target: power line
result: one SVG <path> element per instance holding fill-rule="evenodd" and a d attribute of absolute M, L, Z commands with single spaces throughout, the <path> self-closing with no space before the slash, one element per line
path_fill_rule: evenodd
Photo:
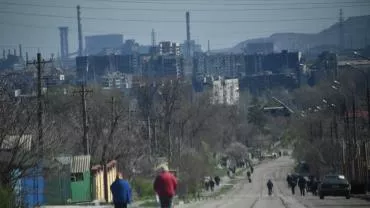
<path fill-rule="evenodd" d="M 53 30 L 57 31 L 57 27 L 49 26 L 42 26 L 34 24 L 15 23 L 4 22 L 0 21 L 0 25 L 5 25 L 16 26 L 30 28 L 46 29 Z M 84 32 L 89 33 L 105 33 L 108 31 L 98 30 L 84 30 Z M 70 28 L 69 26 L 69 30 L 75 32 L 79 31 L 75 28 Z"/>
<path fill-rule="evenodd" d="M 193 20 L 192 23 L 257 23 L 261 23 L 282 22 L 293 22 L 297 21 L 328 20 L 333 20 L 337 18 L 335 17 L 320 17 L 318 18 L 301 18 L 283 19 L 261 20 Z M 130 19 L 110 18 L 106 18 L 86 17 L 82 17 L 83 21 L 88 20 L 109 21 L 132 22 L 138 22 L 161 23 L 182 23 L 185 21 L 181 20 L 168 20 L 164 19 L 160 20 L 148 19 Z M 0 11 L 0 13 L 16 14 L 21 15 L 29 16 L 52 17 L 56 18 L 75 19 L 75 17 L 49 14 L 29 13 L 24 12 L 4 11 Z"/>
<path fill-rule="evenodd" d="M 316 9 L 339 8 L 343 8 L 341 7 L 349 8 L 362 7 L 366 6 L 370 6 L 370 2 L 361 2 L 361 4 L 349 5 L 335 5 L 327 6 L 295 7 L 273 8 L 231 8 L 233 9 L 227 8 L 223 8 L 201 9 L 190 9 L 190 11 L 195 12 L 199 12 L 228 11 L 270 11 L 293 10 L 309 10 Z M 153 11 L 164 12 L 162 11 L 171 12 L 183 12 L 189 10 L 185 8 L 183 9 L 176 9 L 154 8 L 128 8 L 106 7 L 99 7 L 83 6 L 82 9 L 87 10 L 105 10 L 128 11 Z M 0 4 L 6 5 L 27 6 L 36 7 L 55 8 L 74 9 L 76 8 L 71 6 L 55 5 L 36 4 L 24 3 L 2 2 Z M 280 5 L 283 6 L 285 5 Z"/>
<path fill-rule="evenodd" d="M 89 1 L 96 2 L 109 2 L 124 3 L 141 4 L 145 4 L 172 5 L 205 5 L 209 6 L 211 5 L 232 6 L 243 6 L 241 5 L 250 6 L 254 6 L 279 5 L 283 5 L 283 6 L 288 4 L 291 5 L 324 5 L 341 4 L 345 4 L 364 3 L 368 3 L 368 1 L 351 1 L 333 2 L 327 3 L 329 2 L 311 2 L 307 3 L 303 2 L 299 2 L 279 3 L 269 3 L 272 1 L 269 1 L 265 3 L 230 3 L 231 2 L 225 3 L 221 3 L 217 2 L 209 1 L 209 3 L 202 2 L 196 1 L 198 2 L 187 2 L 189 1 L 183 2 L 168 1 L 150 0 L 137 0 L 133 1 L 127 0 L 91 0 Z"/>

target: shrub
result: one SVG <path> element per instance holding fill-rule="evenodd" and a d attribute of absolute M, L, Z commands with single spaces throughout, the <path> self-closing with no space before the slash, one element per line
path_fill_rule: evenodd
<path fill-rule="evenodd" d="M 9 208 L 14 207 L 13 204 L 15 202 L 14 199 L 11 189 L 6 188 L 2 187 L 0 187 L 0 207 L 3 208 Z"/>
<path fill-rule="evenodd" d="M 155 195 L 155 193 L 153 189 L 153 180 L 145 178 L 136 178 L 132 181 L 132 185 L 133 189 L 139 198 L 143 199 L 148 198 L 153 198 Z"/>

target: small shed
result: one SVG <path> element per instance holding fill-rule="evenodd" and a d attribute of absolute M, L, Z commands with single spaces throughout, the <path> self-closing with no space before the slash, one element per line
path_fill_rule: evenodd
<path fill-rule="evenodd" d="M 71 199 L 72 203 L 80 202 L 84 202 L 91 201 L 91 177 L 90 166 L 91 156 L 89 155 L 82 155 L 78 156 L 73 156 L 71 159 Z"/>
<path fill-rule="evenodd" d="M 104 192 L 104 170 L 102 165 L 96 165 L 92 167 L 93 183 L 93 187 L 92 185 L 93 191 L 93 198 L 96 200 L 103 202 L 105 201 Z M 113 200 L 112 194 L 110 190 L 110 186 L 115 180 L 117 172 L 117 161 L 113 160 L 106 164 L 107 168 L 107 177 L 108 197 L 108 202 L 112 202 Z"/>

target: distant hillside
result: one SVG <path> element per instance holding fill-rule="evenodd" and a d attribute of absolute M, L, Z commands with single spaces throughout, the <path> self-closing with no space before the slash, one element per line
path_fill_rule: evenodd
<path fill-rule="evenodd" d="M 237 53 L 241 53 L 244 47 L 247 43 L 258 42 L 274 42 L 274 51 L 280 51 L 286 49 L 290 51 L 298 50 L 306 52 L 310 49 L 329 48 L 337 48 L 339 41 L 339 23 L 336 23 L 328 28 L 316 34 L 292 33 L 278 33 L 274 34 L 269 37 L 265 38 L 252 39 L 244 41 L 238 44 L 234 47 L 228 50 L 228 52 Z M 370 44 L 370 15 L 362 16 L 350 17 L 344 21 L 343 26 L 344 32 L 344 36 L 345 48 L 361 48 L 365 46 Z"/>

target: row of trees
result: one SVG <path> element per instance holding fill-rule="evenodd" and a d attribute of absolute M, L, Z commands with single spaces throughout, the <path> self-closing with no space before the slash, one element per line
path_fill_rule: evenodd
<path fill-rule="evenodd" d="M 367 154 L 366 150 L 367 138 L 369 134 L 368 123 L 366 88 L 366 79 L 357 72 L 348 70 L 343 70 L 337 78 L 337 80 L 328 79 L 322 81 L 318 86 L 301 88 L 291 94 L 290 99 L 299 110 L 291 126 L 285 135 L 285 139 L 295 143 L 295 157 L 299 160 L 304 160 L 308 162 L 313 172 L 319 176 L 330 172 L 343 173 L 351 180 L 356 181 L 364 181 L 363 173 L 364 171 L 360 166 L 366 162 Z"/>

